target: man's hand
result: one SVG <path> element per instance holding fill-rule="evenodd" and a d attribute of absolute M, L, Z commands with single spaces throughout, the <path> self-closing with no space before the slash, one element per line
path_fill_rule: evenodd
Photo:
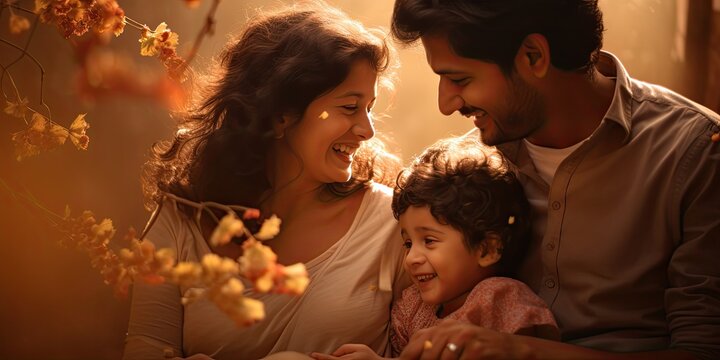
<path fill-rule="evenodd" d="M 501 333 L 483 328 L 470 324 L 452 320 L 446 320 L 436 326 L 418 331 L 412 337 L 400 356 L 400 360 L 435 360 L 440 359 L 444 360 L 457 359 L 467 360 L 494 359 L 528 360 L 536 359 L 529 346 L 524 343 L 522 337 Z"/>

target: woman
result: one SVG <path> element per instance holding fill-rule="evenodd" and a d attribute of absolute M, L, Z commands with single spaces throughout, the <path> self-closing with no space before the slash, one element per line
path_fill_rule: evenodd
<path fill-rule="evenodd" d="M 255 17 L 238 39 L 230 42 L 220 63 L 222 69 L 198 109 L 185 119 L 171 144 L 154 148 L 155 159 L 149 163 L 145 186 L 150 198 L 159 202 L 164 192 L 195 201 L 211 201 L 259 208 L 264 215 L 275 214 L 283 220 L 281 234 L 266 243 L 277 253 L 279 263 L 305 262 L 311 281 L 303 296 L 245 294 L 265 302 L 266 319 L 251 327 L 239 328 L 210 302 L 201 301 L 183 307 L 180 300 L 186 289 L 170 284 L 158 286 L 135 284 L 125 354 L 126 359 L 207 355 L 212 358 L 257 359 L 280 351 L 329 352 L 346 342 L 363 343 L 382 354 L 387 350 L 389 310 L 394 290 L 401 291 L 398 229 L 390 211 L 391 191 L 386 185 L 393 183 L 399 165 L 396 159 L 385 152 L 374 136 L 372 112 L 379 75 L 387 73 L 390 49 L 383 39 L 339 11 L 322 4 L 291 8 Z M 207 240 L 214 224 L 195 225 L 192 210 L 167 202 L 147 236 L 159 246 L 176 249 L 179 261 L 197 261 L 210 251 L 236 259 L 241 253 L 240 246 L 234 243 L 210 249 Z"/>

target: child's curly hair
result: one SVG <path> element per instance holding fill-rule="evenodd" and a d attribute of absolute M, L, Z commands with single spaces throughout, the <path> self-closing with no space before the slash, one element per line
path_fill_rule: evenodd
<path fill-rule="evenodd" d="M 431 214 L 441 223 L 449 225 L 463 233 L 466 247 L 471 250 L 485 247 L 485 240 L 489 234 L 495 234 L 500 237 L 502 244 L 502 256 L 496 267 L 498 276 L 513 276 L 524 257 L 530 240 L 530 208 L 521 186 L 502 155 L 494 148 L 483 144 L 478 140 L 470 136 L 444 139 L 432 145 L 413 161 L 412 165 L 399 174 L 393 196 L 392 209 L 396 220 L 411 206 L 429 206 Z"/>

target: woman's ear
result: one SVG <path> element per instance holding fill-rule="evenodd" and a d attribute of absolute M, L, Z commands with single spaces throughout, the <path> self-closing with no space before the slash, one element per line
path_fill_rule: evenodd
<path fill-rule="evenodd" d="M 282 115 L 276 119 L 273 123 L 274 139 L 281 139 L 285 136 L 285 132 L 288 127 L 292 121 L 290 115 Z"/>
<path fill-rule="evenodd" d="M 546 38 L 540 34 L 534 33 L 526 36 L 519 48 L 515 60 L 515 67 L 519 72 L 532 75 L 538 78 L 543 78 L 547 73 L 551 64 L 550 53 L 550 49 Z"/>
<path fill-rule="evenodd" d="M 503 246 L 501 239 L 497 234 L 490 233 L 483 241 L 483 243 L 480 248 L 476 251 L 476 255 L 478 263 L 481 267 L 488 267 L 496 263 L 501 259 Z"/>

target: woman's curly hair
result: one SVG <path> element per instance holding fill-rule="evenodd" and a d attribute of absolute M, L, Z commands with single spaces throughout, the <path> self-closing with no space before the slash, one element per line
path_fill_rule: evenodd
<path fill-rule="evenodd" d="M 196 105 L 182 116 L 174 139 L 153 145 L 151 160 L 146 163 L 143 184 L 147 208 L 153 208 L 166 192 L 194 201 L 208 201 L 258 207 L 263 193 L 270 188 L 266 168 L 266 159 L 273 140 L 273 121 L 284 115 L 300 118 L 313 100 L 335 88 L 345 80 L 353 63 L 359 60 L 367 60 L 381 76 L 381 83 L 392 85 L 393 69 L 390 65 L 392 48 L 380 31 L 369 30 L 340 11 L 321 2 L 317 1 L 255 16 L 250 19 L 245 31 L 229 42 L 220 59 Z M 387 153 L 381 140 L 375 138 L 364 142 L 354 157 L 352 178 L 347 182 L 326 185 L 334 195 L 343 196 L 366 186 L 371 181 L 392 185 L 400 166 L 398 158 Z"/>
<path fill-rule="evenodd" d="M 484 241 L 491 232 L 500 237 L 502 242 L 502 256 L 497 265 L 497 274 L 501 276 L 514 276 L 516 270 L 524 258 L 530 239 L 530 208 L 521 186 L 507 162 L 496 149 L 483 144 L 478 140 L 469 136 L 444 139 L 432 145 L 416 158 L 409 168 L 400 173 L 397 180 L 392 205 L 394 215 L 397 219 L 411 206 L 428 206 L 433 217 L 441 223 L 450 225 L 463 234 L 466 247 L 471 250 L 485 247 Z"/>

